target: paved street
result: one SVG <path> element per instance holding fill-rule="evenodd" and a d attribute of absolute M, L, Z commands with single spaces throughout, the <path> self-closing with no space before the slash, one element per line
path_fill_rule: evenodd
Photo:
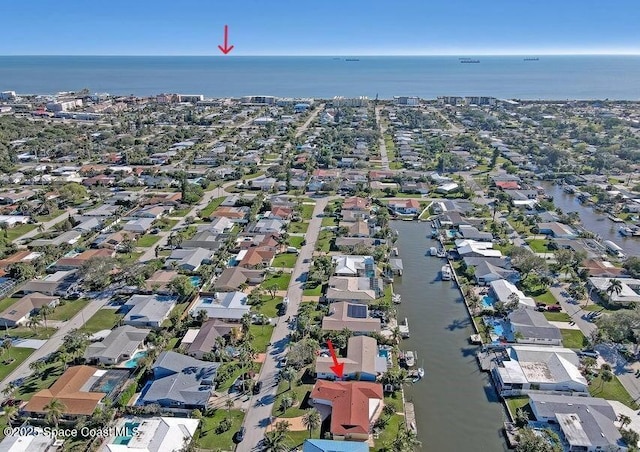
<path fill-rule="evenodd" d="M 269 423 L 274 401 L 276 396 L 277 386 L 275 378 L 278 372 L 277 361 L 285 352 L 289 341 L 287 337 L 290 330 L 285 318 L 295 315 L 302 299 L 303 287 L 300 276 L 309 271 L 310 263 L 305 263 L 305 259 L 311 260 L 321 227 L 322 218 L 320 216 L 331 198 L 318 198 L 316 203 L 306 235 L 306 244 L 301 248 L 288 290 L 289 305 L 286 317 L 279 318 L 273 332 L 271 345 L 268 349 L 258 380 L 263 383 L 262 390 L 259 394 L 253 396 L 250 401 L 250 407 L 245 416 L 244 425 L 246 429 L 246 435 L 244 441 L 237 446 L 237 451 L 242 452 L 258 450 L 257 445 L 264 436 Z"/>
<path fill-rule="evenodd" d="M 50 230 L 54 225 L 63 221 L 70 216 L 74 216 L 77 212 L 77 208 L 68 208 L 61 214 L 55 218 L 44 223 L 42 223 L 44 230 Z M 28 239 L 33 237 L 40 233 L 39 228 L 35 228 L 19 237 L 14 240 L 15 243 L 21 243 L 22 240 Z"/>
<path fill-rule="evenodd" d="M 381 117 L 380 113 L 383 107 L 381 106 L 375 109 L 376 124 L 377 122 L 379 129 L 382 136 L 379 140 L 379 145 L 381 162 L 383 170 L 389 170 L 390 168 L 384 136 L 384 134 L 386 131 L 386 126 L 383 125 L 381 121 Z"/>

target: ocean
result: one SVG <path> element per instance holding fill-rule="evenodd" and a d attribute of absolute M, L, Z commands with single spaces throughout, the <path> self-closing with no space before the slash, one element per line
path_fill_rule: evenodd
<path fill-rule="evenodd" d="M 521 56 L 471 57 L 481 62 L 461 65 L 459 57 L 447 56 L 402 57 L 376 56 L 353 57 L 358 61 L 346 61 L 344 57 L 280 57 L 202 56 L 198 57 L 114 56 L 0 56 L 0 90 L 13 90 L 20 94 L 44 94 L 88 88 L 92 92 L 143 96 L 161 93 L 202 94 L 208 97 L 234 97 L 246 95 L 270 95 L 282 97 L 314 97 L 319 98 L 367 96 L 388 99 L 394 96 L 417 96 L 429 99 L 444 95 L 455 96 L 481 95 L 501 98 L 535 100 L 597 99 L 640 100 L 640 56 L 540 56 L 538 61 L 527 61 Z"/>

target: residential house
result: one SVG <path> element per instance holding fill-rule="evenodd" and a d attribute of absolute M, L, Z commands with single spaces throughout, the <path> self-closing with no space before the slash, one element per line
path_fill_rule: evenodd
<path fill-rule="evenodd" d="M 508 314 L 508 320 L 516 342 L 523 344 L 528 344 L 551 345 L 558 346 L 562 345 L 562 335 L 558 327 L 550 323 L 542 313 L 531 309 L 519 308 Z"/>
<path fill-rule="evenodd" d="M 93 258 L 111 258 L 115 256 L 115 252 L 110 249 L 89 249 L 77 254 L 65 256 L 59 259 L 49 268 L 52 270 L 59 271 L 63 271 L 75 269 L 78 269 Z"/>
<path fill-rule="evenodd" d="M 105 445 L 101 452 L 179 452 L 196 437 L 196 431 L 201 421 L 197 419 L 179 417 L 125 418 L 119 420 L 116 431 L 122 431 L 132 425 L 137 425 L 135 434 L 125 442 L 120 439 L 124 436 L 115 436 L 111 438 L 113 442 Z"/>
<path fill-rule="evenodd" d="M 458 231 L 463 239 L 478 241 L 491 242 L 493 239 L 493 233 L 480 231 L 475 227 L 470 225 L 460 224 L 458 227 Z"/>
<path fill-rule="evenodd" d="M 141 394 L 138 403 L 143 405 L 156 404 L 163 408 L 171 410 L 192 410 L 197 409 L 204 411 L 210 406 L 215 394 L 215 378 L 220 363 L 216 363 L 201 361 L 189 356 L 170 351 L 160 353 L 152 368 L 153 373 L 152 380 L 145 392 Z"/>
<path fill-rule="evenodd" d="M 458 254 L 463 258 L 470 257 L 479 257 L 488 258 L 501 257 L 502 253 L 498 250 L 493 250 L 493 244 L 489 242 L 480 242 L 473 240 L 456 240 L 455 243 Z"/>
<path fill-rule="evenodd" d="M 29 429 L 24 431 L 21 435 L 19 431 L 16 434 L 5 436 L 0 443 L 0 451 L 5 452 L 21 452 L 25 451 L 36 452 L 46 452 L 54 449 L 53 445 L 56 437 L 52 435 L 46 435 L 43 428 L 39 427 L 33 427 L 33 430 Z"/>
<path fill-rule="evenodd" d="M 499 393 L 503 396 L 516 395 L 527 393 L 531 390 L 578 392 L 588 393 L 588 382 L 579 370 L 580 362 L 578 355 L 572 350 L 566 348 L 528 345 L 517 345 L 506 349 L 506 358 L 492 364 L 491 371 Z"/>
<path fill-rule="evenodd" d="M 345 302 L 337 302 L 331 304 L 329 314 L 322 319 L 322 329 L 326 331 L 341 331 L 346 328 L 356 334 L 367 334 L 381 331 L 381 323 L 380 319 L 370 317 L 367 306 L 362 304 L 356 304 Z"/>
<path fill-rule="evenodd" d="M 139 209 L 132 213 L 130 217 L 139 218 L 150 218 L 155 220 L 161 218 L 165 214 L 171 213 L 174 209 L 170 206 L 152 205 L 147 207 Z"/>
<path fill-rule="evenodd" d="M 537 227 L 540 234 L 548 235 L 557 238 L 574 239 L 578 237 L 578 233 L 571 227 L 565 224 L 557 222 L 549 222 L 545 223 L 538 223 Z"/>
<path fill-rule="evenodd" d="M 285 226 L 285 222 L 276 218 L 267 217 L 269 218 L 263 218 L 257 221 L 253 227 L 251 232 L 258 233 L 275 233 L 279 234 L 284 230 Z"/>
<path fill-rule="evenodd" d="M 100 363 L 106 365 L 116 365 L 123 361 L 130 359 L 139 351 L 144 350 L 144 341 L 151 330 L 138 328 L 128 325 L 123 325 L 112 330 L 108 336 L 101 341 L 90 343 L 84 354 L 84 358 L 91 363 Z"/>
<path fill-rule="evenodd" d="M 196 317 L 199 311 L 206 311 L 208 319 L 218 319 L 236 322 L 240 321 L 244 315 L 250 313 L 250 307 L 247 303 L 247 295 L 242 292 L 201 292 L 189 312 Z"/>
<path fill-rule="evenodd" d="M 464 264 L 467 268 L 472 267 L 476 267 L 484 262 L 488 263 L 496 267 L 507 269 L 511 269 L 511 263 L 510 258 L 506 256 L 494 257 L 483 257 L 465 256 L 463 259 Z"/>
<path fill-rule="evenodd" d="M 611 284 L 612 278 L 590 277 L 588 280 L 591 286 L 602 293 L 607 295 L 611 302 L 623 304 L 634 303 L 640 302 L 640 279 L 630 278 L 622 278 L 618 279 L 621 283 L 621 290 L 619 294 L 615 291 L 608 293 L 607 290 Z"/>
<path fill-rule="evenodd" d="M 370 237 L 370 231 L 368 223 L 362 220 L 359 220 L 349 226 L 348 227 L 348 231 L 347 235 L 351 237 Z"/>
<path fill-rule="evenodd" d="M 387 371 L 387 359 L 378 355 L 378 347 L 376 339 L 366 336 L 355 336 L 349 338 L 347 348 L 347 357 L 339 361 L 344 365 L 343 372 L 344 380 L 375 381 L 382 374 Z M 336 380 L 336 375 L 331 369 L 334 365 L 333 359 L 329 356 L 320 356 L 316 358 L 315 372 L 318 379 L 331 380 Z"/>
<path fill-rule="evenodd" d="M 33 279 L 24 284 L 21 288 L 19 292 L 25 294 L 39 292 L 45 295 L 66 297 L 72 293 L 77 283 L 77 278 L 76 274 L 77 270 L 71 270 L 67 271 L 58 271 L 41 279 Z"/>
<path fill-rule="evenodd" d="M 62 420 L 74 420 L 92 415 L 96 409 L 102 405 L 107 393 L 100 391 L 94 390 L 100 377 L 104 375 L 106 371 L 92 367 L 83 365 L 70 367 L 47 389 L 43 389 L 35 393 L 22 410 L 25 417 L 44 419 L 47 413 L 46 406 L 54 399 L 60 401 L 63 406 L 62 413 Z"/>
<path fill-rule="evenodd" d="M 369 214 L 371 208 L 371 204 L 370 200 L 362 197 L 352 196 L 354 197 L 346 197 L 342 205 L 342 211 L 355 211 L 360 213 L 360 218 L 367 218 Z"/>
<path fill-rule="evenodd" d="M 371 277 L 375 276 L 375 263 L 372 256 L 339 255 L 332 256 L 332 262 L 335 267 L 334 273 L 339 276 L 366 276 Z"/>
<path fill-rule="evenodd" d="M 378 298 L 382 296 L 382 290 L 383 284 L 378 278 L 358 277 L 350 277 L 332 276 L 329 280 L 326 295 L 327 301 L 331 303 L 335 302 L 344 301 L 355 303 L 363 303 L 367 304 L 373 302 Z"/>
<path fill-rule="evenodd" d="M 354 441 L 338 441 L 322 439 L 306 439 L 303 445 L 302 452 L 368 452 L 369 448 L 368 444 L 364 442 Z"/>
<path fill-rule="evenodd" d="M 219 234 L 229 232 L 233 228 L 234 224 L 229 218 L 224 217 L 220 217 L 212 220 L 210 224 L 204 226 L 205 230 L 210 230 Z"/>
<path fill-rule="evenodd" d="M 249 211 L 250 211 L 249 207 L 244 206 L 234 207 L 236 206 L 231 207 L 225 206 L 220 205 L 209 217 L 212 221 L 217 218 L 227 218 L 231 221 L 235 223 L 246 223 L 248 220 Z"/>
<path fill-rule="evenodd" d="M 272 218 L 287 221 L 291 220 L 293 215 L 293 209 L 286 207 L 277 206 L 273 207 L 273 205 L 268 218 Z"/>
<path fill-rule="evenodd" d="M 179 268 L 188 271 L 194 272 L 198 270 L 203 263 L 207 263 L 211 259 L 212 253 L 210 250 L 202 248 L 194 248 L 192 249 L 174 249 L 169 257 L 165 260 L 165 268 L 169 269 L 174 268 Z"/>
<path fill-rule="evenodd" d="M 6 309 L 0 315 L 0 325 L 6 328 L 21 325 L 25 325 L 31 316 L 36 313 L 45 306 L 53 308 L 59 304 L 59 297 L 55 296 L 48 296 L 37 292 L 25 295 Z"/>
<path fill-rule="evenodd" d="M 212 251 L 216 251 L 223 247 L 228 237 L 227 235 L 223 235 L 216 231 L 208 228 L 201 229 L 191 239 L 183 241 L 180 246 L 185 249 L 194 248 L 203 248 Z"/>
<path fill-rule="evenodd" d="M 501 267 L 493 264 L 486 260 L 483 260 L 474 267 L 474 276 L 478 285 L 486 285 L 494 281 L 502 279 L 506 280 L 515 285 L 520 279 L 520 275 L 518 271 Z"/>
<path fill-rule="evenodd" d="M 102 235 L 97 238 L 92 244 L 93 247 L 97 246 L 98 248 L 102 248 L 110 250 L 119 251 L 123 249 L 125 242 L 130 241 L 135 241 L 137 236 L 133 232 L 129 232 L 121 230 L 107 235 Z"/>
<path fill-rule="evenodd" d="M 405 200 L 399 200 L 389 201 L 388 206 L 394 213 L 404 215 L 414 215 L 419 213 L 420 205 L 418 201 L 413 199 L 407 199 Z"/>
<path fill-rule="evenodd" d="M 131 220 L 124 224 L 122 230 L 138 234 L 146 234 L 152 227 L 155 220 L 154 218 L 140 218 Z"/>
<path fill-rule="evenodd" d="M 586 269 L 590 277 L 614 278 L 616 279 L 629 277 L 624 268 L 617 267 L 610 262 L 597 259 L 586 259 L 583 263 L 581 269 Z"/>
<path fill-rule="evenodd" d="M 238 291 L 243 284 L 260 284 L 264 279 L 264 271 L 248 269 L 243 267 L 226 267 L 223 271 L 213 283 L 212 288 L 217 291 L 227 292 Z"/>
<path fill-rule="evenodd" d="M 170 287 L 170 283 L 180 274 L 176 271 L 166 270 L 158 270 L 151 275 L 145 282 L 145 290 L 157 293 L 168 294 L 172 293 L 172 289 Z"/>
<path fill-rule="evenodd" d="M 97 231 L 102 228 L 102 222 L 99 218 L 95 217 L 91 217 L 83 220 L 77 225 L 73 229 L 82 233 L 86 233 L 90 232 Z"/>
<path fill-rule="evenodd" d="M 158 328 L 169 316 L 176 304 L 178 298 L 169 296 L 154 295 L 134 295 L 125 303 L 124 308 L 129 310 L 123 319 L 123 323 L 129 325 L 141 327 L 147 327 Z"/>
<path fill-rule="evenodd" d="M 51 245 L 54 246 L 60 246 L 66 244 L 72 245 L 76 243 L 81 239 L 82 235 L 81 231 L 72 230 L 71 230 L 60 233 L 58 236 L 51 239 L 36 239 L 29 243 L 29 247 L 32 248 L 42 247 Z"/>
<path fill-rule="evenodd" d="M 519 290 L 516 286 L 507 280 L 500 279 L 489 282 L 490 292 L 496 300 L 506 305 L 511 303 L 512 298 L 511 296 L 515 294 L 518 300 L 518 305 L 530 309 L 536 309 L 536 303 L 534 299 L 529 297 L 526 297 L 523 292 Z"/>
<path fill-rule="evenodd" d="M 231 335 L 233 330 L 239 326 L 223 322 L 219 319 L 208 319 L 197 331 L 197 333 L 192 341 L 186 348 L 186 353 L 198 359 L 203 359 L 204 355 L 213 351 L 217 346 L 218 342 L 218 338 L 227 338 Z"/>
<path fill-rule="evenodd" d="M 20 250 L 0 260 L 0 269 L 6 270 L 13 264 L 22 263 L 29 264 L 33 265 L 38 258 L 43 255 L 42 253 L 26 250 Z"/>
<path fill-rule="evenodd" d="M 353 441 L 365 441 L 369 440 L 370 427 L 380 415 L 383 407 L 383 389 L 381 384 L 357 381 L 345 382 L 332 382 L 319 379 L 314 386 L 310 396 L 313 405 L 323 405 L 329 407 L 331 411 L 331 418 L 329 431 L 333 439 Z"/>
<path fill-rule="evenodd" d="M 335 245 L 343 252 L 353 252 L 357 248 L 366 247 L 370 248 L 382 245 L 386 243 L 386 240 L 381 239 L 377 238 L 365 237 L 337 237 L 335 240 Z"/>
<path fill-rule="evenodd" d="M 239 262 L 239 266 L 251 269 L 261 269 L 270 266 L 275 256 L 275 252 L 269 247 L 257 246 L 259 247 L 252 247 L 239 253 L 237 259 Z"/>
<path fill-rule="evenodd" d="M 565 450 L 574 451 L 595 452 L 607 450 L 626 451 L 628 447 L 623 440 L 616 424 L 618 420 L 618 414 L 610 402 L 602 398 L 586 397 L 574 397 L 563 395 L 533 393 L 529 395 L 529 405 L 536 421 L 551 424 L 559 428 L 562 442 L 568 446 Z"/>

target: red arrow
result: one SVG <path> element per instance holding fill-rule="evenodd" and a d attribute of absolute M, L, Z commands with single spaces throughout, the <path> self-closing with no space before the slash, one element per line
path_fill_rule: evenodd
<path fill-rule="evenodd" d="M 218 44 L 218 48 L 222 51 L 222 53 L 226 55 L 235 47 L 233 45 L 229 46 L 228 45 L 228 27 L 226 24 L 224 27 L 224 47 L 219 45 Z"/>
<path fill-rule="evenodd" d="M 335 351 L 332 344 L 331 340 L 327 340 L 327 345 L 329 349 L 331 357 L 332 357 L 334 365 L 329 368 L 335 373 L 338 379 L 342 379 L 343 375 L 344 363 L 339 363 L 337 359 Z"/>

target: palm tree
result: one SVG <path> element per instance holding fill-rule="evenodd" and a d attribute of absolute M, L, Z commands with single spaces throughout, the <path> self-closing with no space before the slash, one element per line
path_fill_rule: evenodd
<path fill-rule="evenodd" d="M 47 305 L 44 305 L 38 312 L 42 317 L 44 321 L 45 326 L 45 330 L 48 327 L 47 322 L 47 315 L 51 314 L 53 312 L 53 308 Z"/>
<path fill-rule="evenodd" d="M 33 315 L 35 316 L 30 317 L 27 324 L 29 328 L 33 329 L 34 333 L 37 329 L 37 327 L 41 325 L 41 320 L 39 316 L 37 315 Z"/>
<path fill-rule="evenodd" d="M 9 382 L 2 390 L 2 394 L 5 396 L 8 396 L 14 392 L 15 388 L 15 384 L 13 382 Z"/>
<path fill-rule="evenodd" d="M 286 435 L 289 431 L 291 424 L 289 421 L 285 420 L 279 420 L 275 425 L 275 430 L 283 435 Z"/>
<path fill-rule="evenodd" d="M 601 370 L 599 376 L 601 380 L 600 388 L 601 387 L 602 388 L 604 384 L 609 382 L 612 381 L 614 376 L 611 370 L 611 366 L 606 363 L 601 366 Z"/>
<path fill-rule="evenodd" d="M 620 414 L 618 418 L 618 419 L 621 424 L 621 428 L 624 428 L 629 425 L 632 421 L 632 420 L 629 416 L 622 414 Z"/>
<path fill-rule="evenodd" d="M 276 431 L 272 431 L 265 434 L 262 445 L 262 450 L 265 452 L 284 452 L 288 450 L 287 446 L 285 445 L 285 441 L 286 437 L 282 434 Z"/>
<path fill-rule="evenodd" d="M 313 408 L 304 415 L 302 419 L 302 422 L 309 432 L 309 438 L 311 438 L 313 430 L 319 429 L 321 425 L 322 421 L 320 413 L 317 409 Z"/>
<path fill-rule="evenodd" d="M 291 397 L 286 396 L 281 399 L 278 409 L 284 414 L 288 408 L 292 407 L 293 405 L 293 401 Z"/>
<path fill-rule="evenodd" d="M 620 295 L 623 289 L 622 282 L 618 279 L 610 279 L 609 281 L 609 285 L 606 290 L 606 292 L 609 296 L 610 300 L 612 295 L 615 292 L 616 295 Z"/>
<path fill-rule="evenodd" d="M 64 413 L 66 407 L 59 399 L 53 398 L 48 404 L 44 406 L 44 411 L 47 413 L 45 418 L 48 423 L 54 425 L 57 430 L 58 424 Z"/>
<path fill-rule="evenodd" d="M 17 418 L 18 412 L 18 408 L 12 405 L 8 405 L 4 407 L 4 413 L 7 421 L 7 425 L 11 425 L 16 418 Z"/>
<path fill-rule="evenodd" d="M 292 381 L 296 378 L 297 374 L 297 373 L 293 367 L 289 366 L 285 368 L 280 372 L 280 376 L 282 379 L 287 381 L 289 386 L 288 390 L 291 391 L 292 387 Z"/>
<path fill-rule="evenodd" d="M 225 401 L 225 405 L 228 411 L 229 413 L 230 411 L 230 409 L 234 407 L 234 401 L 230 398 L 229 398 Z"/>

